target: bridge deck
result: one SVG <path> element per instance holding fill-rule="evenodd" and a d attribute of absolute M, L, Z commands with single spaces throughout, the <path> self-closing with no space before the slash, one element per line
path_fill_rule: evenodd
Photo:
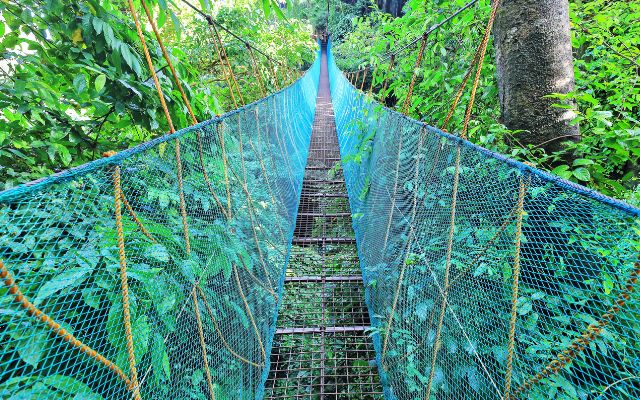
<path fill-rule="evenodd" d="M 382 390 L 378 377 L 373 346 L 366 330 L 370 323 L 364 300 L 364 290 L 351 221 L 350 211 L 342 169 L 336 166 L 340 158 L 328 77 L 326 51 L 323 51 L 317 105 L 309 153 L 285 286 L 271 358 L 271 368 L 266 385 L 265 399 L 382 399 Z"/>

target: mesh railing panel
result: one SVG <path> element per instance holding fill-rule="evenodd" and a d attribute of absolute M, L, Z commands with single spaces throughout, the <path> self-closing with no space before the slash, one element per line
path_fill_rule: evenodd
<path fill-rule="evenodd" d="M 516 398 L 551 399 L 640 398 L 640 331 L 636 274 L 640 268 L 639 210 L 489 151 L 389 110 L 356 91 L 330 59 L 330 78 L 338 135 L 372 324 L 378 364 L 387 399 L 463 399 Z"/>
<path fill-rule="evenodd" d="M 0 399 L 115 399 L 138 398 L 215 399 L 254 399 L 267 379 L 268 362 L 305 167 L 318 87 L 319 65 L 318 60 L 303 77 L 284 90 L 238 110 L 118 154 L 0 194 L 0 259 L 4 263 L 0 293 Z M 120 199 L 128 291 L 132 352 L 128 343 L 115 210 L 115 182 L 118 174 L 123 195 Z M 134 358 L 138 385 L 133 382 L 131 354 Z M 188 229 L 190 252 L 186 249 L 185 224 Z M 181 207 L 180 184 L 183 189 L 185 207 Z M 178 178 L 178 166 L 182 172 L 182 185 Z M 181 163 L 175 157 L 178 144 Z"/>

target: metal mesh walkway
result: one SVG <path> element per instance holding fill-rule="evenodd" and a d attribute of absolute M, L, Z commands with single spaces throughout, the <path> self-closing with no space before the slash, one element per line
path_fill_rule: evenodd
<path fill-rule="evenodd" d="M 271 369 L 266 385 L 266 399 L 306 398 L 311 399 L 382 399 L 382 389 L 378 379 L 374 349 L 366 330 L 370 324 L 364 300 L 364 289 L 358 260 L 349 204 L 342 170 L 339 164 L 340 156 L 328 81 L 326 52 L 323 48 L 319 89 L 315 118 L 296 225 L 271 358 Z"/>

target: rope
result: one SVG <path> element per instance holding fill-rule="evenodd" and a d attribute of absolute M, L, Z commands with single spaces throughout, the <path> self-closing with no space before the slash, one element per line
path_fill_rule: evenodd
<path fill-rule="evenodd" d="M 414 234 L 414 230 L 412 226 L 409 234 L 407 250 L 403 261 L 395 291 L 394 292 L 394 296 L 390 313 L 387 323 L 387 327 L 385 331 L 385 338 L 383 344 L 381 355 L 381 359 L 384 368 L 384 363 L 386 351 L 388 345 L 388 341 L 390 336 L 390 332 L 394 317 L 396 308 L 398 303 L 399 295 L 402 284 L 404 278 L 404 274 L 406 269 L 407 260 L 409 256 Z"/>
<path fill-rule="evenodd" d="M 384 80 L 382 89 L 383 97 L 383 103 L 386 98 L 386 92 L 387 86 L 391 72 L 392 72 L 395 62 L 395 55 L 391 55 L 390 61 L 388 69 Z"/>
<path fill-rule="evenodd" d="M 205 294 L 202 290 L 198 284 L 197 288 L 204 302 L 205 308 L 211 319 L 213 321 L 214 329 L 220 338 L 224 346 L 233 356 L 246 363 L 255 367 L 259 368 L 264 366 L 264 363 L 259 364 L 249 360 L 236 352 L 229 344 L 223 334 L 215 317 L 214 316 L 212 311 L 206 298 Z"/>
<path fill-rule="evenodd" d="M 235 74 L 231 65 L 227 54 L 226 49 L 222 42 L 221 38 L 215 24 L 214 24 L 212 19 L 210 25 L 214 33 L 215 39 L 217 40 L 218 46 L 222 54 L 222 57 L 226 62 L 227 67 L 231 78 L 240 100 L 241 105 L 244 106 L 245 102 L 239 87 Z"/>
<path fill-rule="evenodd" d="M 260 334 L 252 313 L 245 295 L 240 282 L 239 275 L 236 268 L 234 264 L 232 264 L 232 267 L 234 274 L 237 286 L 242 299 L 249 318 L 257 338 L 259 344 L 263 359 L 266 360 L 266 352 L 262 342 Z"/>
<path fill-rule="evenodd" d="M 148 67 L 151 72 L 156 89 L 166 118 L 171 132 L 174 133 L 175 131 L 168 108 L 164 99 L 164 95 L 158 79 L 155 70 L 138 17 L 133 4 L 132 0 L 128 0 L 129 9 L 136 26 L 137 33 L 142 45 Z M 186 217 L 186 206 L 184 198 L 182 174 L 182 164 L 180 154 L 180 143 L 178 139 L 175 139 L 175 149 L 177 169 L 177 177 L 179 185 L 180 210 L 181 212 L 183 228 L 183 233 L 185 240 L 186 251 L 190 256 L 190 244 L 188 228 Z"/>
<path fill-rule="evenodd" d="M 197 124 L 198 122 L 193 111 L 190 103 L 185 93 L 176 71 L 174 67 L 162 40 L 157 27 L 150 12 L 145 0 L 140 0 L 141 4 L 143 8 L 157 40 L 164 58 L 165 59 L 173 77 L 175 83 L 187 108 L 193 124 Z"/>
<path fill-rule="evenodd" d="M 267 268 L 257 235 L 257 232 L 254 220 L 256 219 L 254 213 L 254 209 L 252 197 L 249 192 L 246 183 L 243 184 L 241 180 L 236 173 L 232 167 L 230 170 L 234 176 L 240 183 L 240 185 L 244 192 L 247 199 L 249 214 L 253 237 L 260 261 L 261 265 L 262 265 L 266 280 L 267 280 L 269 287 L 274 288 L 270 278 L 270 275 Z"/>
<path fill-rule="evenodd" d="M 235 97 L 233 87 L 230 79 L 227 73 L 226 65 L 222 55 L 221 50 L 218 44 L 217 34 L 214 30 L 215 28 L 213 24 L 209 24 L 209 29 L 216 52 L 217 53 L 223 75 L 229 89 L 229 92 L 233 102 L 234 108 L 238 109 L 238 104 Z"/>
<path fill-rule="evenodd" d="M 444 292 L 442 293 L 443 299 L 440 310 L 434 345 L 434 349 L 432 357 L 431 366 L 427 387 L 425 399 L 429 400 L 435 373 L 435 365 L 440 347 L 440 340 L 447 301 L 449 282 L 449 275 L 450 271 L 453 246 L 453 238 L 455 227 L 455 220 L 460 169 L 460 159 L 461 155 L 460 144 L 458 144 L 456 148 L 457 151 L 453 184 L 451 213 L 446 261 L 444 283 Z"/>
<path fill-rule="evenodd" d="M 137 216 L 134 210 L 126 198 L 125 194 L 122 192 L 121 200 L 127 210 L 127 211 L 132 219 L 136 224 L 140 230 L 147 238 L 154 243 L 157 243 L 156 239 L 155 239 L 142 223 Z"/>
<path fill-rule="evenodd" d="M 244 268 L 252 279 L 261 287 L 267 291 L 273 296 L 276 301 L 278 300 L 278 296 L 273 289 L 267 286 L 254 274 L 253 274 L 244 261 L 243 257 L 239 254 L 237 254 L 237 255 L 240 260 L 240 261 Z"/>
<path fill-rule="evenodd" d="M 625 305 L 634 291 L 640 272 L 640 261 L 634 262 L 634 268 L 626 282 L 624 289 L 616 300 L 614 305 L 607 310 L 596 323 L 589 325 L 582 335 L 574 340 L 566 349 L 561 352 L 539 372 L 516 389 L 508 399 L 515 399 L 529 390 L 541 380 L 553 374 L 557 374 L 566 365 L 573 360 L 601 334 Z"/>
<path fill-rule="evenodd" d="M 216 124 L 216 131 L 217 131 L 221 148 L 223 164 L 223 172 L 227 198 L 227 218 L 231 220 L 232 214 L 231 203 L 230 184 L 228 172 L 228 163 L 225 146 L 224 136 L 222 130 L 222 123 L 220 122 Z"/>
<path fill-rule="evenodd" d="M 373 70 L 372 74 L 370 87 L 368 92 L 368 96 L 371 97 L 374 84 L 374 82 L 378 66 L 379 65 L 376 65 Z"/>
<path fill-rule="evenodd" d="M 411 101 L 412 94 L 415 84 L 417 77 L 416 71 L 421 65 L 425 50 L 427 41 L 427 34 L 423 35 L 423 36 L 420 48 L 414 69 L 412 75 L 412 79 L 410 83 L 405 101 L 402 109 L 402 113 L 406 115 L 408 111 Z"/>
<path fill-rule="evenodd" d="M 466 4 L 458 9 L 444 20 L 430 28 L 421 35 L 413 39 L 412 41 L 398 49 L 397 49 L 392 52 L 388 52 L 384 57 L 380 59 L 380 62 L 390 58 L 394 57 L 411 46 L 420 41 L 421 37 L 425 35 L 429 36 L 432 33 L 436 31 L 445 24 L 450 21 L 462 12 L 474 5 L 479 0 L 472 0 Z"/>
<path fill-rule="evenodd" d="M 151 73 L 157 93 L 171 133 L 175 133 L 175 130 L 168 108 L 165 101 L 163 92 L 154 67 L 139 20 L 138 19 L 132 0 L 128 0 L 128 6 L 136 27 L 137 34 L 140 40 L 148 67 Z"/>
<path fill-rule="evenodd" d="M 517 317 L 517 309 L 518 291 L 520 271 L 520 256 L 522 228 L 524 213 L 524 202 L 526 191 L 526 186 L 522 178 L 520 180 L 520 188 L 518 198 L 516 215 L 515 250 L 513 266 L 512 297 L 511 312 L 509 332 L 508 354 L 507 359 L 507 369 L 505 379 L 505 398 L 509 399 L 510 395 L 512 374 L 513 372 L 513 363 L 515 344 L 515 333 Z"/>
<path fill-rule="evenodd" d="M 278 83 L 278 79 L 279 79 L 276 74 L 276 70 L 275 69 L 272 61 L 270 59 L 268 63 L 268 64 L 272 78 L 273 84 L 276 89 L 276 91 L 280 91 L 280 87 Z"/>
<path fill-rule="evenodd" d="M 250 55 L 251 60 L 253 68 L 254 75 L 259 84 L 260 90 L 263 98 L 266 96 L 266 93 L 264 85 L 261 74 L 258 68 L 254 54 L 250 46 L 246 44 L 246 47 Z"/>
<path fill-rule="evenodd" d="M 122 192 L 120 174 L 120 167 L 116 164 L 113 174 L 114 192 L 115 214 L 120 271 L 120 276 L 124 324 L 127 350 L 133 396 L 137 400 L 141 399 L 138 383 L 132 331 L 129 303 L 129 290 L 127 274 L 127 268 L 125 251 L 124 236 L 122 221 L 121 206 Z"/>
<path fill-rule="evenodd" d="M 190 103 L 187 97 L 176 71 L 165 47 L 155 22 L 145 1 L 141 0 L 141 2 L 148 20 L 161 49 L 164 58 L 171 72 L 174 81 L 180 93 L 182 99 L 186 106 L 193 125 L 198 123 Z M 205 168 L 204 164 L 201 133 L 198 129 L 195 133 L 197 139 L 199 154 L 199 160 L 203 176 L 207 186 L 214 199 L 218 204 L 218 206 L 222 209 L 221 203 L 214 191 L 208 175 Z"/>
<path fill-rule="evenodd" d="M 194 311 L 195 313 L 201 347 L 202 355 L 204 363 L 207 380 L 208 388 L 210 395 L 211 400 L 215 400 L 215 395 L 210 371 L 208 363 L 208 359 L 205 340 L 202 325 L 197 298 L 196 289 L 199 286 L 196 284 L 191 293 L 194 306 Z"/>
<path fill-rule="evenodd" d="M 473 107 L 482 69 L 487 47 L 490 37 L 492 27 L 496 17 L 498 8 L 500 4 L 500 0 L 494 0 L 492 3 L 492 8 L 489 20 L 485 29 L 485 33 L 479 48 L 479 55 L 476 72 L 469 101 L 466 108 L 465 117 L 463 125 L 463 129 L 460 136 L 465 140 Z"/>
<path fill-rule="evenodd" d="M 131 381 L 121 369 L 114 363 L 96 351 L 79 340 L 48 315 L 39 309 L 30 301 L 26 298 L 5 266 L 2 260 L 0 260 L 0 277 L 7 288 L 7 293 L 13 296 L 15 302 L 19 303 L 21 307 L 25 309 L 28 315 L 46 324 L 48 328 L 63 340 L 68 343 L 78 351 L 90 357 L 106 367 L 122 380 L 131 392 L 135 388 Z"/>
<path fill-rule="evenodd" d="M 368 69 L 365 69 L 363 75 L 363 79 L 361 84 L 360 91 L 364 91 L 363 90 L 365 83 L 367 75 Z"/>

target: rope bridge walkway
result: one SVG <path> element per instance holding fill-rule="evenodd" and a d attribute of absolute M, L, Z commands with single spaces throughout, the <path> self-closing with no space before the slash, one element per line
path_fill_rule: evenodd
<path fill-rule="evenodd" d="M 4 399 L 293 399 L 569 399 L 640 398 L 640 330 L 637 280 L 640 273 L 640 210 L 471 144 L 465 138 L 488 36 L 487 32 L 464 83 L 478 67 L 461 137 L 433 128 L 377 104 L 362 83 L 357 88 L 338 70 L 327 43 L 310 69 L 297 81 L 267 97 L 205 122 L 197 122 L 184 97 L 194 125 L 176 132 L 164 106 L 171 133 L 145 144 L 59 174 L 0 193 L 0 396 Z M 245 103 L 217 32 L 212 28 L 226 82 L 239 105 Z M 164 98 L 132 2 L 129 3 L 160 100 Z M 251 60 L 262 93 L 266 94 L 257 61 Z M 410 107 L 413 79 L 403 109 Z M 423 38 L 417 66 L 425 49 Z"/>

